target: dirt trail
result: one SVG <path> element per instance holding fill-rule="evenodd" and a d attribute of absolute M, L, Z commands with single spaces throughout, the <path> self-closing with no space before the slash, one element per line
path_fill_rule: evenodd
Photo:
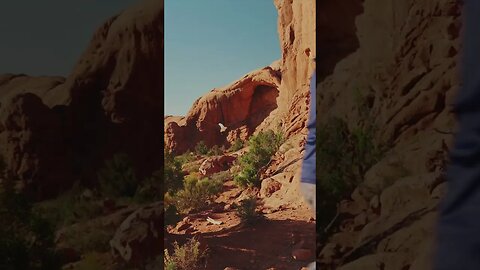
<path fill-rule="evenodd" d="M 264 213 L 265 219 L 249 227 L 241 224 L 240 220 L 236 215 L 236 209 L 225 210 L 225 206 L 241 200 L 244 196 L 241 189 L 237 188 L 231 180 L 224 184 L 224 190 L 209 208 L 199 213 L 186 217 L 184 221 L 191 225 L 179 231 L 175 229 L 171 230 L 166 243 L 183 242 L 194 235 L 199 239 L 202 244 L 208 246 L 209 254 L 206 270 L 222 270 L 227 267 L 242 270 L 255 270 L 266 269 L 287 270 L 300 269 L 311 261 L 313 257 L 303 261 L 295 260 L 292 256 L 292 251 L 299 249 L 307 249 L 314 253 L 315 247 L 315 224 L 309 209 L 291 208 L 287 206 L 276 209 L 267 209 L 261 206 L 256 209 Z M 223 223 L 219 225 L 212 224 L 207 221 L 207 217 Z"/>

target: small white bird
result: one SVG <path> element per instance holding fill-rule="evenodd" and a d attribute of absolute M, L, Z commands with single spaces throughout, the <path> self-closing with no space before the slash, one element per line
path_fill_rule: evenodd
<path fill-rule="evenodd" d="M 226 132 L 227 127 L 225 127 L 222 123 L 218 123 L 218 124 L 220 127 L 220 131 L 222 134 L 225 130 Z"/>

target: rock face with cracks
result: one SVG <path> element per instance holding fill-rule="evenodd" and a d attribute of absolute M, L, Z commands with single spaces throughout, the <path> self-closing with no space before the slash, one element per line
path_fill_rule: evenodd
<path fill-rule="evenodd" d="M 1 151 L 6 157 L 7 169 L 16 179 L 23 180 L 31 176 L 35 178 L 35 189 L 44 190 L 46 198 L 53 195 L 60 190 L 47 188 L 52 183 L 43 183 L 46 181 L 57 181 L 58 187 L 67 186 L 77 179 L 92 186 L 96 180 L 96 173 L 105 161 L 117 153 L 125 153 L 131 158 L 139 178 L 150 176 L 152 172 L 161 168 L 163 159 L 161 133 L 162 110 L 160 105 L 163 101 L 163 1 L 146 0 L 111 18 L 96 31 L 88 47 L 80 58 L 71 74 L 67 78 L 51 77 L 34 77 L 8 74 L 0 76 L 0 102 L 9 117 L 32 119 L 36 120 L 23 121 L 23 125 L 12 131 L 11 122 L 3 122 L 0 136 L 10 138 L 4 140 Z M 62 153 L 54 157 L 45 155 L 40 148 L 19 147 L 22 142 L 12 140 L 13 133 L 19 133 L 19 128 L 32 135 L 27 139 L 33 144 L 52 149 L 63 148 L 68 153 Z M 76 178 L 66 176 L 61 180 L 54 180 L 61 177 L 53 177 L 49 180 L 39 175 L 41 171 L 51 171 L 52 175 L 61 175 L 67 167 Z M 23 102 L 31 102 L 39 111 L 39 115 L 32 115 L 20 107 Z M 47 140 L 42 140 L 49 127 L 54 134 Z M 51 166 L 56 158 L 63 166 Z M 11 149 L 15 149 L 15 157 L 11 157 Z M 30 96 L 35 95 L 39 97 L 35 99 Z M 34 124 L 37 119 L 40 123 Z"/>
<path fill-rule="evenodd" d="M 460 82 L 457 76 L 458 64 L 457 53 L 460 49 L 459 35 L 461 28 L 461 6 L 458 1 L 438 0 L 425 2 L 413 1 L 388 1 L 367 0 L 342 3 L 335 1 L 322 1 L 320 12 L 320 45 L 317 66 L 321 72 L 317 97 L 318 123 L 324 123 L 333 117 L 343 119 L 352 130 L 359 121 L 366 120 L 374 124 L 375 143 L 388 146 L 382 158 L 366 172 L 361 183 L 341 205 L 338 224 L 320 247 L 319 261 L 322 269 L 429 269 L 431 265 L 431 253 L 436 221 L 436 210 L 444 190 L 444 176 L 445 162 L 455 126 L 455 119 L 450 109 Z M 359 110 L 367 110 L 367 119 L 362 119 Z"/>
<path fill-rule="evenodd" d="M 247 74 L 241 79 L 222 89 L 214 89 L 197 100 L 185 117 L 165 117 L 165 148 L 176 153 L 183 153 L 189 149 L 193 150 L 196 144 L 203 140 L 209 148 L 215 145 L 230 145 L 237 139 L 245 139 L 249 137 L 268 115 L 277 108 L 278 88 L 280 84 L 280 72 L 271 67 L 267 67 Z M 218 123 L 222 123 L 226 128 L 223 133 Z"/>

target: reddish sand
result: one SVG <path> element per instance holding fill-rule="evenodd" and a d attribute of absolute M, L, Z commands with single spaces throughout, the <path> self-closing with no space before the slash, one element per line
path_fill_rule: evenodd
<path fill-rule="evenodd" d="M 235 210 L 223 210 L 223 204 L 233 202 L 235 198 L 239 196 L 241 190 L 235 187 L 232 182 L 225 182 L 224 191 L 208 209 L 194 215 L 189 215 L 189 222 L 192 228 L 186 235 L 184 230 L 180 231 L 170 230 L 166 240 L 169 246 L 175 241 L 182 243 L 194 235 L 199 239 L 202 244 L 207 246 L 209 253 L 206 270 L 222 270 L 226 267 L 231 267 L 243 270 L 255 270 L 266 269 L 289 270 L 300 269 L 308 264 L 313 258 L 303 261 L 297 261 L 292 256 L 292 251 L 299 248 L 304 248 L 315 251 L 315 224 L 309 209 L 295 209 L 287 207 L 279 209 L 264 209 L 260 206 L 258 210 L 268 213 L 265 219 L 251 226 L 245 226 L 241 224 Z M 218 225 L 207 222 L 207 216 L 223 223 Z"/>

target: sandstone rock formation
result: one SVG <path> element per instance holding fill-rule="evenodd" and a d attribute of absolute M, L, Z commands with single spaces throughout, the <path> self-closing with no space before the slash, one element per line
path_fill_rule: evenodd
<path fill-rule="evenodd" d="M 305 126 L 305 123 L 308 117 L 308 100 L 310 81 L 315 65 L 313 60 L 316 56 L 316 44 L 315 46 L 316 35 L 315 28 L 316 24 L 315 1 L 311 0 L 305 1 L 289 1 L 275 0 L 274 2 L 278 10 L 278 29 L 282 56 L 280 65 L 282 77 L 278 101 L 278 111 L 273 116 L 281 121 L 283 129 L 288 137 L 300 133 Z"/>
<path fill-rule="evenodd" d="M 39 97 L 31 93 L 17 94 L 6 104 L 2 106 L 0 124 L 3 128 L 0 137 L 1 153 L 8 167 L 8 174 L 15 180 L 20 180 L 28 192 L 35 198 L 51 197 L 70 185 L 69 179 L 72 175 L 71 164 L 68 162 L 71 156 L 63 129 L 60 112 L 49 108 L 43 104 Z"/>
<path fill-rule="evenodd" d="M 278 29 L 281 49 L 282 51 L 281 65 L 282 77 L 282 84 L 280 87 L 279 106 L 280 110 L 287 111 L 293 100 L 294 96 L 307 85 L 314 68 L 314 62 L 311 61 L 316 55 L 315 14 L 315 1 L 287 1 L 275 0 L 274 3 L 278 10 Z"/>
<path fill-rule="evenodd" d="M 129 265 L 138 266 L 142 265 L 147 261 L 157 256 L 163 252 L 163 221 L 164 215 L 163 206 L 163 202 L 159 202 L 139 208 L 125 219 L 116 231 L 114 236 L 110 242 L 111 250 L 113 255 Z"/>
<path fill-rule="evenodd" d="M 308 115 L 308 100 L 309 80 L 314 68 L 314 58 L 316 53 L 315 42 L 315 1 L 274 1 L 279 13 L 278 28 L 282 53 L 281 60 L 262 70 L 253 72 L 224 89 L 216 89 L 196 101 L 186 117 L 165 117 L 165 146 L 173 152 L 181 153 L 195 146 L 200 140 L 204 140 L 209 146 L 230 143 L 239 138 L 244 140 L 256 131 L 269 128 L 276 129 L 279 125 L 287 136 L 298 135 L 303 131 Z M 219 131 L 218 121 L 228 127 L 226 139 Z M 186 134 L 194 140 L 186 140 Z"/>
<path fill-rule="evenodd" d="M 107 158 L 117 152 L 123 152 L 129 155 L 133 161 L 139 177 L 143 178 L 162 165 L 163 154 L 161 150 L 161 118 L 163 114 L 159 105 L 163 100 L 163 74 L 161 66 L 163 62 L 163 1 L 146 0 L 110 19 L 96 32 L 88 48 L 65 83 L 65 88 L 70 95 L 69 114 L 71 121 L 76 124 L 72 127 L 72 141 L 76 155 L 75 164 L 81 164 L 80 167 L 98 167 Z"/>
<path fill-rule="evenodd" d="M 320 78 L 317 96 L 318 123 L 325 123 L 330 117 L 338 117 L 346 121 L 349 127 L 354 128 L 361 120 L 375 123 L 376 143 L 389 147 L 382 159 L 365 174 L 363 183 L 354 190 L 348 205 L 341 211 L 348 211 L 350 215 L 343 215 L 334 231 L 349 236 L 349 240 L 334 234 L 325 242 L 320 244 L 322 269 L 428 269 L 435 222 L 435 211 L 442 193 L 444 163 L 455 120 L 450 108 L 459 82 L 457 76 L 457 53 L 460 49 L 459 36 L 461 24 L 461 7 L 458 1 L 438 0 L 425 2 L 413 1 L 388 1 L 366 0 L 362 1 L 352 1 L 348 9 L 337 1 L 322 1 L 320 33 L 320 50 L 323 58 L 319 56 L 317 63 L 323 74 Z M 368 110 L 367 119 L 363 119 L 360 110 Z"/>
<path fill-rule="evenodd" d="M 160 105 L 163 101 L 163 72 L 161 66 L 163 62 L 163 1 L 146 0 L 108 20 L 95 34 L 89 46 L 81 57 L 71 74 L 66 79 L 55 77 L 33 77 L 9 74 L 0 76 L 0 102 L 3 107 L 8 107 L 12 98 L 14 104 L 26 99 L 17 95 L 24 93 L 34 94 L 41 98 L 33 102 L 33 106 L 40 107 L 40 114 L 23 116 L 25 109 L 11 109 L 10 116 L 39 119 L 45 125 L 53 125 L 52 129 L 31 127 L 33 121 L 26 121 L 21 129 L 29 132 L 29 143 L 42 146 L 38 148 L 20 148 L 18 142 L 11 139 L 4 140 L 2 152 L 7 155 L 7 168 L 17 178 L 37 182 L 41 187 L 46 180 L 25 179 L 34 176 L 33 171 L 50 171 L 52 175 L 62 174 L 56 171 L 68 169 L 77 178 L 67 177 L 61 180 L 54 177 L 47 181 L 59 181 L 58 187 L 62 186 L 61 182 L 78 180 L 91 185 L 96 183 L 96 173 L 106 159 L 110 159 L 116 153 L 126 153 L 132 159 L 138 178 L 143 179 L 162 166 L 163 157 L 161 135 L 161 124 L 163 112 Z M 72 153 L 67 158 L 61 155 L 48 157 L 42 147 L 53 150 L 63 148 Z M 10 127 L 6 127 L 7 133 L 0 136 L 12 138 L 14 130 Z M 46 137 L 42 132 L 54 133 L 47 140 L 34 139 Z M 53 167 L 52 159 L 63 160 Z M 35 99 L 29 96 L 27 101 Z M 14 148 L 16 157 L 12 156 Z M 24 171 L 30 171 L 29 176 Z"/>
<path fill-rule="evenodd" d="M 215 89 L 195 102 L 192 108 L 185 117 L 170 116 L 165 117 L 165 147 L 171 151 L 181 153 L 193 148 L 201 139 L 209 146 L 219 144 L 227 146 L 238 138 L 245 140 L 256 132 L 267 129 L 281 130 L 285 135 L 290 149 L 285 153 L 281 153 L 274 158 L 277 163 L 275 168 L 281 169 L 282 173 L 271 178 L 281 185 L 281 189 L 262 192 L 267 206 L 276 207 L 282 204 L 302 205 L 303 201 L 299 195 L 299 190 L 301 159 L 306 132 L 306 122 L 308 117 L 310 77 L 315 67 L 313 59 L 316 55 L 315 40 L 315 1 L 279 1 L 274 1 L 278 11 L 278 29 L 282 54 L 281 59 L 270 66 L 261 70 L 252 72 L 233 84 L 223 89 Z M 226 135 L 219 130 L 218 122 L 223 123 L 227 128 Z M 252 107 L 269 108 L 259 113 L 253 113 Z"/>
<path fill-rule="evenodd" d="M 200 173 L 204 176 L 208 176 L 219 172 L 228 170 L 233 164 L 233 163 L 237 158 L 236 156 L 230 155 L 221 155 L 223 156 L 218 156 L 205 159 L 202 163 L 199 169 Z"/>
<path fill-rule="evenodd" d="M 24 93 L 32 93 L 42 98 L 44 104 L 46 100 L 55 100 L 55 95 L 62 87 L 66 79 L 62 77 L 35 77 L 22 74 L 2 74 L 0 77 L 0 104 L 5 105 L 16 95 Z M 61 102 L 55 102 L 47 105 L 55 104 L 56 105 L 61 104 Z"/>
<path fill-rule="evenodd" d="M 224 88 L 214 89 L 197 100 L 185 117 L 174 117 L 170 116 L 165 118 L 165 148 L 176 153 L 182 153 L 190 149 L 192 150 L 199 141 L 204 141 L 207 146 L 232 144 L 237 138 L 244 140 L 250 136 L 261 122 L 277 107 L 278 88 L 280 84 L 280 73 L 271 67 L 267 67 L 247 74 L 241 79 Z M 221 123 L 228 128 L 225 132 L 221 133 L 218 123 Z"/>

